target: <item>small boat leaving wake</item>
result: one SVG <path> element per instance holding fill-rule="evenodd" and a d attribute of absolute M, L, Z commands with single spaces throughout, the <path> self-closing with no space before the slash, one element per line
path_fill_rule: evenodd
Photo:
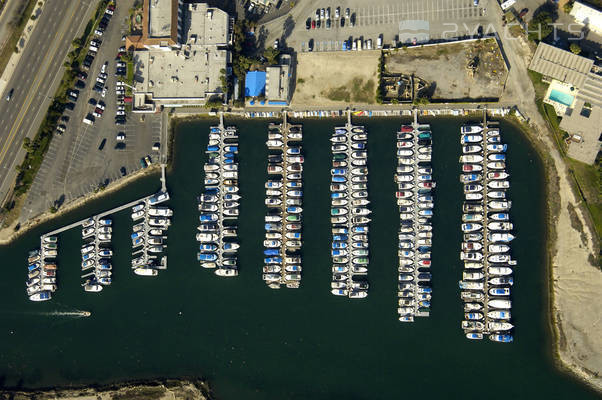
<path fill-rule="evenodd" d="M 45 313 L 42 313 L 46 315 L 57 316 L 63 316 L 84 317 L 89 317 L 91 316 L 91 312 L 87 311 L 82 311 L 76 310 L 78 311 L 64 312 L 57 311 Z"/>

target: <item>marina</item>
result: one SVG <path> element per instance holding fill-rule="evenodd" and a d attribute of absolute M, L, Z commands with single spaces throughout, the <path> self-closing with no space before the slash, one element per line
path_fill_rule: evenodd
<path fill-rule="evenodd" d="M 5 386 L 30 388 L 113 383 L 135 375 L 143 380 L 163 376 L 209 376 L 219 399 L 325 398 L 330 397 L 393 398 L 399 395 L 400 373 L 406 380 L 426 383 L 404 387 L 404 395 L 434 398 L 461 397 L 473 392 L 491 393 L 492 382 L 503 381 L 520 386 L 519 398 L 551 397 L 596 399 L 585 386 L 555 369 L 549 353 L 550 336 L 546 319 L 545 238 L 545 200 L 541 164 L 529 142 L 512 123 L 499 122 L 503 140 L 510 148 L 506 168 L 511 177 L 512 220 L 519 235 L 512 242 L 512 255 L 525 267 L 516 273 L 511 313 L 520 332 L 509 346 L 496 346 L 486 338 L 481 344 L 468 341 L 459 325 L 464 313 L 457 286 L 463 270 L 458 260 L 462 238 L 460 227 L 463 194 L 459 179 L 459 132 L 463 119 L 419 117 L 419 123 L 429 123 L 434 135 L 432 163 L 436 181 L 433 250 L 436 267 L 433 278 L 434 300 L 430 317 L 407 326 L 391 318 L 396 304 L 399 216 L 393 177 L 397 164 L 395 133 L 411 118 L 352 119 L 356 125 L 364 125 L 369 133 L 370 205 L 373 212 L 370 227 L 370 300 L 352 303 L 330 294 L 330 139 L 334 126 L 345 125 L 344 121 L 303 119 L 304 185 L 303 209 L 303 276 L 300 290 L 268 290 L 261 276 L 267 147 L 265 143 L 269 120 L 242 121 L 226 118 L 226 123 L 246 130 L 240 136 L 242 215 L 239 225 L 241 275 L 235 280 L 216 279 L 196 262 L 198 213 L 196 200 L 203 171 L 198 150 L 206 147 L 209 127 L 218 124 L 217 118 L 181 123 L 176 128 L 173 165 L 168 170 L 170 206 L 175 213 L 169 231 L 169 270 L 158 279 L 144 280 L 129 271 L 131 221 L 130 209 L 113 216 L 113 284 L 98 296 L 87 296 L 79 285 L 81 227 L 59 235 L 59 288 L 51 300 L 40 305 L 25 298 L 24 286 L 27 251 L 39 247 L 39 235 L 157 191 L 155 176 L 143 177 L 110 195 L 91 201 L 73 212 L 57 216 L 2 249 L 3 261 L 17 268 L 6 268 L 0 299 L 15 312 L 2 314 L 6 328 L 1 332 Z M 72 307 L 93 312 L 90 318 L 41 317 L 38 313 L 51 310 L 72 311 Z M 40 325 L 52 342 L 38 340 Z M 345 377 L 315 372 L 343 370 Z M 350 362 L 362 359 L 362 368 L 348 368 Z M 156 330 L 158 319 L 172 328 Z M 493 398 L 507 396 L 507 391 L 497 391 Z M 94 363 L 78 356 L 84 350 Z M 476 375 L 466 379 L 467 365 Z M 286 361 L 292 353 L 296 358 L 294 364 Z M 114 361 L 124 354 L 119 366 Z M 307 379 L 318 379 L 310 386 Z M 105 346 L 90 346 L 91 341 Z"/>
<path fill-rule="evenodd" d="M 264 262 L 262 278 L 270 288 L 277 289 L 283 286 L 290 288 L 300 288 L 302 265 L 301 249 L 302 245 L 303 179 L 303 158 L 301 145 L 302 137 L 302 126 L 289 124 L 285 115 L 282 124 L 269 124 L 268 129 L 268 139 L 266 143 L 269 150 L 267 171 L 268 179 L 265 185 L 266 193 L 265 204 L 268 209 L 265 219 Z"/>
<path fill-rule="evenodd" d="M 367 298 L 369 285 L 367 278 L 369 259 L 369 245 L 368 236 L 370 217 L 367 183 L 368 179 L 367 154 L 367 130 L 362 126 L 356 126 L 351 123 L 351 115 L 349 112 L 346 125 L 341 127 L 335 127 L 334 134 L 330 137 L 332 157 L 331 182 L 330 186 L 331 196 L 331 209 L 330 214 L 332 230 L 332 244 L 331 248 L 332 270 L 331 293 L 337 296 L 343 296 L 351 298 Z"/>
<path fill-rule="evenodd" d="M 199 250 L 197 258 L 203 268 L 213 269 L 216 275 L 226 277 L 238 276 L 237 256 L 239 247 L 236 223 L 239 215 L 239 202 L 240 198 L 238 183 L 238 133 L 236 127 L 224 127 L 223 114 L 220 114 L 220 121 L 219 126 L 212 126 L 209 130 L 209 139 L 206 151 L 209 160 L 204 164 L 204 190 L 199 200 L 200 223 L 196 237 L 199 244 Z"/>
<path fill-rule="evenodd" d="M 509 211 L 512 204 L 507 198 L 506 192 L 510 185 L 509 175 L 506 171 L 506 155 L 507 145 L 501 142 L 500 130 L 497 123 L 487 122 L 485 114 L 482 125 L 465 125 L 461 127 L 461 142 L 463 155 L 459 158 L 462 168 L 460 180 L 463 185 L 465 200 L 462 207 L 462 226 L 463 240 L 460 258 L 464 263 L 463 279 L 459 283 L 461 297 L 464 302 L 464 320 L 461 325 L 468 339 L 482 339 L 487 336 L 494 342 L 513 342 L 510 293 L 513 282 L 513 268 L 517 262 L 511 258 L 509 243 L 515 238 L 512 234 L 513 225 L 510 221 Z"/>
<path fill-rule="evenodd" d="M 81 270 L 86 273 L 81 276 L 84 281 L 82 286 L 86 292 L 99 292 L 112 283 L 112 268 L 111 259 L 113 252 L 111 248 L 112 230 L 112 219 L 106 217 L 132 207 L 138 211 L 144 210 L 158 209 L 156 206 L 169 200 L 169 195 L 166 189 L 165 165 L 161 165 L 162 172 L 161 177 L 162 188 L 160 192 L 116 207 L 93 216 L 64 226 L 40 236 L 40 248 L 29 252 L 28 261 L 28 278 L 26 282 L 28 296 L 31 301 L 44 301 L 52 299 L 52 293 L 57 290 L 57 265 L 55 260 L 58 255 L 58 235 L 66 231 L 76 228 L 81 227 L 81 236 L 84 242 L 81 248 Z M 148 254 L 153 249 L 157 250 L 159 246 L 150 246 L 146 243 L 141 250 L 136 252 L 132 265 L 135 273 L 137 269 L 150 270 L 165 269 L 167 265 L 167 259 L 164 255 L 157 263 L 158 254 Z M 161 227 L 156 225 L 154 220 L 160 219 L 145 210 L 142 214 L 144 228 L 136 230 L 138 235 L 145 238 L 152 236 L 154 232 L 162 231 Z M 171 216 L 171 209 L 167 213 Z"/>
<path fill-rule="evenodd" d="M 429 124 L 419 124 L 415 113 L 413 125 L 402 125 L 401 129 L 397 134 L 397 155 L 398 161 L 395 179 L 397 185 L 396 200 L 399 207 L 400 227 L 398 236 L 399 242 L 398 255 L 399 259 L 398 274 L 398 306 L 399 322 L 413 322 L 415 317 L 426 317 L 430 315 L 430 304 L 432 292 L 431 283 L 431 254 L 433 229 L 431 220 L 434 206 L 433 191 L 435 184 L 432 177 L 431 155 L 432 149 L 432 132 Z"/>

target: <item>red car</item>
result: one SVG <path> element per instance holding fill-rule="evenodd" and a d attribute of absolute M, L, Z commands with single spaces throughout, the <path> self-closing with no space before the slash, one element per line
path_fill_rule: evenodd
<path fill-rule="evenodd" d="M 316 21 L 314 20 L 312 20 L 311 27 L 311 29 L 315 29 L 316 27 Z"/>

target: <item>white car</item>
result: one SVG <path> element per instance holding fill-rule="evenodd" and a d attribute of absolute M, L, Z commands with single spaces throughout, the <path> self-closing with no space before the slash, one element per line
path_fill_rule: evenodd
<path fill-rule="evenodd" d="M 125 111 L 116 111 L 116 115 L 119 116 L 123 116 L 125 115 Z"/>
<path fill-rule="evenodd" d="M 106 69 L 108 62 L 105 62 L 101 67 L 100 74 L 104 74 L 106 73 Z"/>
<path fill-rule="evenodd" d="M 101 95 L 103 97 L 105 97 L 107 92 L 107 87 L 106 87 L 102 90 Z"/>
<path fill-rule="evenodd" d="M 119 105 L 117 108 L 118 111 L 124 111 L 125 109 L 126 108 L 122 105 Z"/>
<path fill-rule="evenodd" d="M 102 114 L 100 114 L 95 111 L 93 112 L 93 116 L 97 118 L 101 118 L 102 116 Z"/>
<path fill-rule="evenodd" d="M 98 29 L 97 29 L 94 31 L 95 35 L 100 36 L 104 35 L 103 34 L 103 31 Z"/>
<path fill-rule="evenodd" d="M 125 135 L 123 133 L 119 133 L 116 137 L 116 140 L 119 141 L 124 141 L 125 139 Z"/>
<path fill-rule="evenodd" d="M 115 14 L 114 13 L 112 10 L 108 9 L 106 9 L 105 13 L 111 15 Z"/>

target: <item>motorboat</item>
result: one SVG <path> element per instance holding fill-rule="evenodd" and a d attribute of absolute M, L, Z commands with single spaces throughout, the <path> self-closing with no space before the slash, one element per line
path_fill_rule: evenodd
<path fill-rule="evenodd" d="M 491 180 L 501 180 L 506 179 L 510 176 L 509 175 L 507 172 L 503 171 L 500 172 L 496 171 L 492 171 L 487 173 L 487 178 Z"/>
<path fill-rule="evenodd" d="M 157 276 L 158 274 L 158 270 L 153 268 L 147 267 L 138 267 L 133 270 L 136 275 L 143 276 Z"/>
<path fill-rule="evenodd" d="M 483 167 L 481 165 L 477 164 L 475 164 L 465 163 L 462 167 L 462 172 L 468 173 L 473 172 L 477 172 L 482 171 Z"/>
<path fill-rule="evenodd" d="M 492 210 L 496 211 L 500 211 L 507 210 L 511 208 L 511 201 L 504 200 L 502 201 L 489 201 L 488 203 L 488 207 Z"/>
<path fill-rule="evenodd" d="M 465 145 L 462 150 L 464 154 L 471 154 L 478 153 L 482 151 L 482 147 L 478 145 Z"/>
<path fill-rule="evenodd" d="M 215 269 L 214 273 L 218 276 L 227 277 L 233 277 L 238 275 L 238 270 L 235 268 L 229 268 L 222 267 Z"/>
<path fill-rule="evenodd" d="M 488 291 L 491 296 L 509 296 L 510 294 L 510 288 L 505 287 L 501 287 L 499 288 L 490 288 L 489 291 Z"/>
<path fill-rule="evenodd" d="M 488 267 L 488 271 L 490 275 L 506 276 L 511 275 L 513 271 L 512 268 L 508 267 L 499 266 Z"/>
<path fill-rule="evenodd" d="M 511 307 L 511 300 L 495 299 L 494 300 L 489 300 L 487 305 L 491 308 L 496 309 L 510 309 Z"/>
<path fill-rule="evenodd" d="M 467 155 L 464 155 L 460 156 L 460 160 L 458 160 L 462 163 L 478 163 L 482 162 L 484 158 L 480 155 L 471 154 Z"/>
<path fill-rule="evenodd" d="M 510 330 L 514 327 L 511 323 L 503 321 L 489 321 L 487 324 L 487 328 L 491 331 L 505 331 Z"/>
<path fill-rule="evenodd" d="M 483 127 L 478 125 L 465 125 L 461 127 L 461 133 L 465 135 L 468 134 L 472 134 L 479 133 L 483 131 Z"/>
<path fill-rule="evenodd" d="M 489 339 L 496 342 L 508 343 L 513 341 L 513 336 L 508 334 L 491 334 L 490 336 L 489 334 Z"/>

